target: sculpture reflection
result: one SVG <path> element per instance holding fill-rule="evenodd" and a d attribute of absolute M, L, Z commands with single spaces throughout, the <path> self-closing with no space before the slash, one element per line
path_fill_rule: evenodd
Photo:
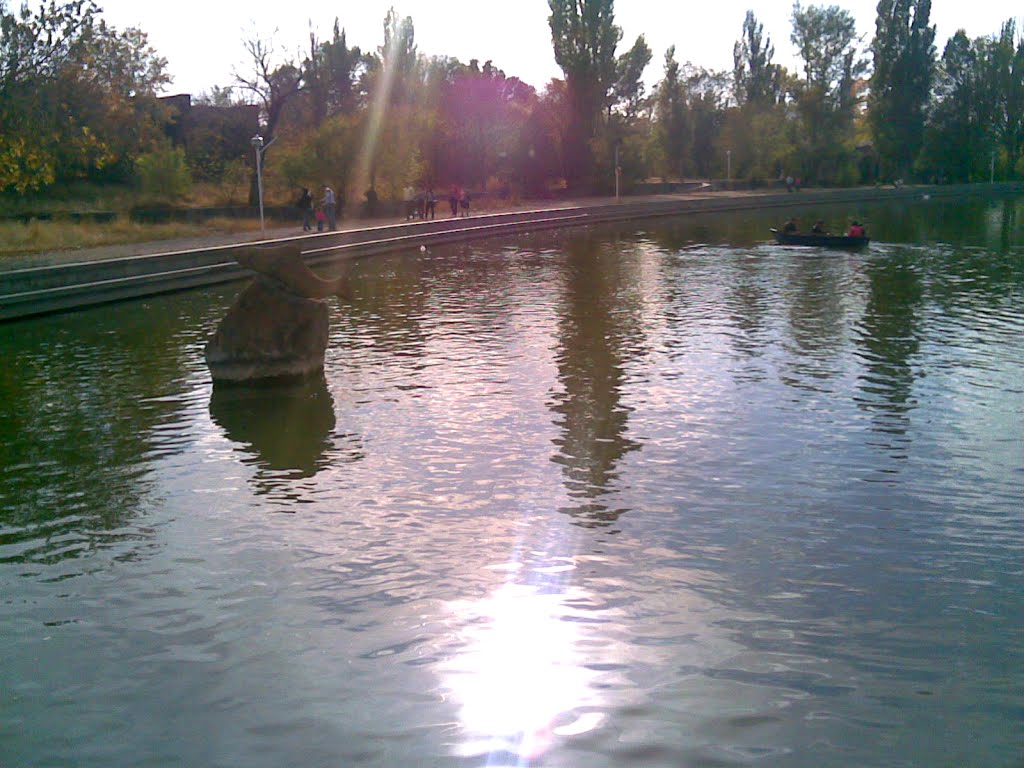
<path fill-rule="evenodd" d="M 241 450 L 251 455 L 253 463 L 265 470 L 276 473 L 285 472 L 289 478 L 311 477 L 331 463 L 328 454 L 332 442 L 331 438 L 336 422 L 333 399 L 321 374 L 312 378 L 246 385 L 231 384 L 214 386 L 210 404 L 211 417 L 224 431 L 229 439 L 242 446 Z"/>

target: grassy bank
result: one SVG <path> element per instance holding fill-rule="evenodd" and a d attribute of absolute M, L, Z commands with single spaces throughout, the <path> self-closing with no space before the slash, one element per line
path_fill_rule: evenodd
<path fill-rule="evenodd" d="M 41 215 L 53 216 L 53 220 L 31 220 L 26 223 L 15 220 L 0 221 L 0 257 L 116 245 L 252 231 L 260 229 L 258 220 L 212 219 L 199 223 L 138 224 L 128 220 L 128 210 L 139 205 L 169 205 L 171 201 L 143 198 L 136 189 L 128 185 L 77 182 L 50 189 L 46 196 L 0 196 L 0 216 Z M 245 190 L 226 189 L 223 185 L 195 184 L 187 199 L 175 201 L 175 205 L 195 207 L 236 203 L 236 197 L 244 198 Z M 110 222 L 70 221 L 65 216 L 70 213 L 88 213 L 97 211 L 117 213 L 117 218 Z"/>
<path fill-rule="evenodd" d="M 63 221 L 0 222 L 0 257 L 24 254 L 80 249 L 103 246 L 194 237 L 216 234 L 247 232 L 259 230 L 259 222 L 254 220 L 214 219 L 199 224 L 181 223 L 153 224 L 137 224 L 124 218 L 107 223 L 75 223 Z"/>
<path fill-rule="evenodd" d="M 0 217 L 27 214 L 58 214 L 70 212 L 112 211 L 124 213 L 136 206 L 151 207 L 165 205 L 188 207 L 208 207 L 246 204 L 248 189 L 246 185 L 235 185 L 204 183 L 193 184 L 186 196 L 179 198 L 169 199 L 162 196 L 149 196 L 140 194 L 139 190 L 129 185 L 89 183 L 84 181 L 71 183 L 48 189 L 45 195 L 26 196 L 16 195 L 0 195 Z M 268 194 L 267 203 L 273 202 Z"/>
<path fill-rule="evenodd" d="M 141 223 L 129 221 L 128 205 L 144 202 L 127 196 L 119 197 L 109 190 L 105 197 L 92 199 L 87 203 L 80 197 L 69 196 L 65 199 L 51 199 L 42 204 L 38 200 L 33 207 L 27 204 L 0 206 L 0 214 L 12 215 L 30 210 L 38 214 L 54 214 L 53 220 L 33 220 L 26 222 L 0 220 L 0 257 L 85 249 L 99 247 L 259 231 L 259 220 L 218 217 L 199 222 Z M 489 196 L 475 199 L 472 204 L 473 213 L 499 212 L 518 208 L 522 201 Z M 64 216 L 70 212 L 115 211 L 118 217 L 110 222 L 72 221 Z M 401 219 L 404 215 L 404 205 L 395 203 L 382 203 L 376 220 Z M 182 208 L 224 203 L 206 190 L 206 194 L 176 204 Z M 437 219 L 449 217 L 447 197 L 442 194 L 437 201 Z M 292 225 L 299 229 L 301 222 L 296 212 L 294 222 L 284 223 L 272 219 L 267 222 L 268 228 Z M 360 205 L 355 210 L 345 209 L 345 220 L 362 213 Z"/>

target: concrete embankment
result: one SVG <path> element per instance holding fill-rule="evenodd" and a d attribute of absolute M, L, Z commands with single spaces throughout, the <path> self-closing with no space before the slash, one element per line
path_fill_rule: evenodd
<path fill-rule="evenodd" d="M 397 224 L 201 248 L 150 253 L 122 258 L 105 258 L 0 271 L 0 320 L 11 320 L 242 279 L 252 275 L 235 262 L 236 252 L 262 245 L 292 243 L 300 246 L 307 261 L 314 265 L 427 245 L 476 239 L 512 233 L 634 219 L 764 208 L 802 208 L 816 204 L 836 204 L 919 199 L 922 195 L 943 198 L 1024 192 L 1024 185 L 1018 183 L 879 189 L 806 190 L 796 194 L 707 193 L 608 200 L 589 200 L 557 207 Z"/>

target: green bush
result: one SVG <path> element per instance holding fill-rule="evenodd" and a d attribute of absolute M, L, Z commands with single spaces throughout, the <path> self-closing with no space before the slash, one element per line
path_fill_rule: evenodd
<path fill-rule="evenodd" d="M 184 150 L 168 146 L 139 156 L 136 162 L 136 178 L 142 199 L 153 202 L 170 202 L 178 200 L 191 192 L 192 181 Z"/>

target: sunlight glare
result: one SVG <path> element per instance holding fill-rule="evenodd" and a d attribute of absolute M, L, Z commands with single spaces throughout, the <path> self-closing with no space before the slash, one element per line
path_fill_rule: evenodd
<path fill-rule="evenodd" d="M 356 159 L 355 189 L 357 192 L 374 185 L 371 173 L 384 118 L 388 109 L 396 75 L 398 46 L 390 45 L 384 53 L 384 59 L 380 75 L 382 79 L 371 103 L 367 125 L 361 149 Z"/>
<path fill-rule="evenodd" d="M 573 610 L 568 603 L 585 600 L 586 592 L 570 586 L 565 592 L 551 593 L 529 585 L 507 584 L 483 601 L 460 601 L 452 604 L 453 612 L 462 623 L 463 651 L 453 658 L 445 674 L 445 683 L 461 706 L 460 717 L 468 740 L 458 748 L 461 756 L 474 756 L 483 753 L 510 753 L 523 758 L 534 758 L 546 751 L 555 736 L 579 735 L 597 727 L 603 718 L 593 710 L 574 717 L 573 712 L 583 707 L 592 709 L 599 703 L 593 684 L 596 673 L 587 668 L 581 649 L 580 623 L 568 619 Z"/>

